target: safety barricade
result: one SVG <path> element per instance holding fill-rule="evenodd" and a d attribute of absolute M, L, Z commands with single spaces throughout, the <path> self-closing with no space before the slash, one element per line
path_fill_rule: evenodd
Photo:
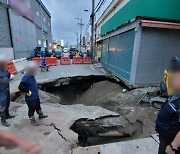
<path fill-rule="evenodd" d="M 46 59 L 47 63 L 51 66 L 57 66 L 58 64 L 58 59 L 55 57 L 47 57 Z"/>
<path fill-rule="evenodd" d="M 73 62 L 71 63 L 76 64 L 83 64 L 83 60 L 82 57 L 78 56 L 80 57 L 73 57 Z"/>
<path fill-rule="evenodd" d="M 18 73 L 17 72 L 14 64 L 12 61 L 8 61 L 7 66 L 6 64 L 6 69 L 7 69 L 9 73 L 14 74 L 14 75 Z"/>
<path fill-rule="evenodd" d="M 21 71 L 25 70 L 26 65 L 27 63 L 27 59 L 26 58 L 23 58 L 19 59 L 13 60 L 13 62 L 17 72 L 21 72 Z"/>
<path fill-rule="evenodd" d="M 92 60 L 91 57 L 84 57 L 83 60 L 83 64 L 92 64 Z"/>
<path fill-rule="evenodd" d="M 42 57 L 35 57 L 31 60 L 35 62 L 36 62 L 37 65 L 40 66 L 43 59 Z"/>
<path fill-rule="evenodd" d="M 61 65 L 71 65 L 71 61 L 70 57 L 61 57 L 60 62 Z"/>

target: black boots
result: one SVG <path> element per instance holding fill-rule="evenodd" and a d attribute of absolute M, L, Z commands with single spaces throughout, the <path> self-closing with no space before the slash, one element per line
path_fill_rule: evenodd
<path fill-rule="evenodd" d="M 5 112 L 0 112 L 1 122 L 3 126 L 8 127 L 11 125 L 6 121 L 6 116 Z"/>
<path fill-rule="evenodd" d="M 43 119 L 48 117 L 48 115 L 44 115 L 42 111 L 43 110 L 40 110 L 38 111 L 39 119 Z"/>
<path fill-rule="evenodd" d="M 8 114 L 7 116 L 6 114 L 6 119 L 11 119 L 15 117 L 16 116 Z"/>
<path fill-rule="evenodd" d="M 48 117 L 48 115 L 45 115 L 41 114 L 40 116 L 39 114 L 39 119 L 43 119 Z"/>
<path fill-rule="evenodd" d="M 8 107 L 5 111 L 6 119 L 11 119 L 15 117 L 14 115 L 10 115 Z"/>
<path fill-rule="evenodd" d="M 2 117 L 1 120 L 2 125 L 6 127 L 9 127 L 10 125 L 6 120 L 6 118 L 4 117 Z"/>

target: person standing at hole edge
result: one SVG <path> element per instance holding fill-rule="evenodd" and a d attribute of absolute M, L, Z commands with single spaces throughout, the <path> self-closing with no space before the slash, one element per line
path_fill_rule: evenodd
<path fill-rule="evenodd" d="M 48 116 L 43 114 L 40 103 L 40 99 L 39 96 L 37 83 L 35 77 L 35 76 L 37 72 L 38 68 L 35 62 L 28 62 L 26 70 L 27 72 L 25 76 L 23 77 L 21 82 L 19 86 L 19 90 L 25 93 L 25 100 L 28 106 L 29 112 L 28 110 L 28 115 L 30 119 L 32 124 L 35 124 L 36 121 L 34 116 L 35 110 L 39 116 L 39 119 L 47 118 Z"/>
<path fill-rule="evenodd" d="M 14 118 L 14 116 L 12 116 L 9 114 L 10 98 L 10 93 L 9 82 L 11 75 L 6 69 L 6 67 L 7 61 L 5 56 L 4 55 L 0 55 L 0 110 L 1 122 L 3 126 L 8 127 L 11 125 L 5 120 L 7 119 Z"/>
<path fill-rule="evenodd" d="M 169 82 L 169 85 L 170 87 L 173 91 L 173 95 L 169 97 L 167 101 L 164 105 L 160 110 L 156 121 L 156 130 L 159 134 L 159 138 L 160 142 L 159 150 L 158 154 L 163 154 L 167 153 L 165 151 L 167 146 L 171 147 L 172 154 L 180 154 L 180 148 L 175 145 L 173 145 L 173 141 L 176 136 L 180 130 L 180 60 L 177 56 L 172 59 L 171 70 L 168 71 L 171 73 L 171 78 Z"/>

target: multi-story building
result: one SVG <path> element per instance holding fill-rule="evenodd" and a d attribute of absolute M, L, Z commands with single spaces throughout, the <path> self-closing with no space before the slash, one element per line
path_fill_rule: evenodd
<path fill-rule="evenodd" d="M 170 62 L 172 57 L 180 54 L 180 12 L 179 14 L 180 6 L 180 1 L 178 0 L 114 0 L 109 6 L 104 13 L 97 22 L 96 36 L 97 36 L 96 40 L 98 52 L 101 52 L 101 63 L 108 69 L 121 78 L 124 82 L 130 86 L 154 85 L 159 84 L 159 82 L 163 80 L 163 75 L 164 69 L 169 68 Z"/>
<path fill-rule="evenodd" d="M 9 59 L 13 59 L 14 57 L 12 41 L 10 27 L 10 23 L 9 19 L 8 8 L 7 1 L 5 0 L 0 0 L 0 52 L 1 54 L 5 54 L 8 55 Z"/>
<path fill-rule="evenodd" d="M 8 50 L 13 48 L 13 52 L 11 50 L 11 54 L 14 53 L 13 54 L 14 58 L 28 57 L 26 58 L 28 58 L 33 56 L 33 52 L 34 48 L 39 47 L 46 47 L 50 49 L 51 49 L 52 38 L 51 27 L 51 15 L 47 9 L 44 5 L 41 0 L 1 0 L 1 7 L 3 6 L 4 9 L 6 9 L 6 15 L 5 13 L 2 15 L 4 20 L 0 21 L 2 22 L 5 28 L 5 23 L 7 28 L 6 31 L 6 36 L 2 37 L 0 35 L 0 40 L 4 40 L 0 42 L 0 52 L 5 49 L 2 48 L 8 48 Z M 4 29 L 0 27 L 0 31 Z"/>
<path fill-rule="evenodd" d="M 31 0 L 30 3 L 33 14 L 34 23 L 36 26 L 37 42 L 37 46 L 40 47 L 47 47 L 51 48 L 52 44 L 52 40 L 51 25 L 51 15 L 50 13 L 44 5 L 41 0 Z"/>

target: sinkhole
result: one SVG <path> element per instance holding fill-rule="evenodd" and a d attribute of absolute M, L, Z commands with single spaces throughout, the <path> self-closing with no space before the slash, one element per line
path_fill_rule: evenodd
<path fill-rule="evenodd" d="M 60 98 L 61 102 L 56 102 L 65 105 L 69 105 L 82 104 L 86 106 L 98 106 L 106 109 L 118 114 L 116 116 L 112 115 L 96 118 L 98 119 L 80 119 L 74 122 L 70 128 L 73 131 L 78 134 L 79 146 L 89 146 L 103 144 L 111 143 L 133 139 L 147 137 L 152 134 L 153 134 L 154 128 L 153 124 L 155 120 L 155 114 L 154 110 L 149 107 L 142 108 L 136 104 L 143 97 L 143 93 L 136 91 L 131 90 L 126 87 L 123 83 L 119 82 L 113 78 L 111 78 L 104 76 L 79 76 L 75 77 L 56 79 L 50 82 L 42 83 L 38 85 L 40 90 L 44 92 Z M 17 101 L 23 94 L 19 92 L 12 96 L 12 101 Z"/>

